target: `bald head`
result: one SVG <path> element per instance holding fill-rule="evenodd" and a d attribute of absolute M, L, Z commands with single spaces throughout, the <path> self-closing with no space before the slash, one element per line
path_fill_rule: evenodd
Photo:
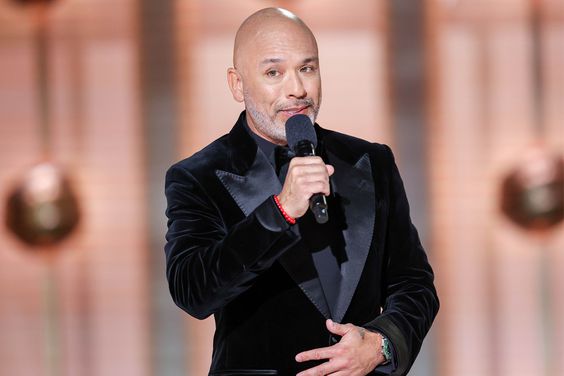
<path fill-rule="evenodd" d="M 287 10 L 280 8 L 266 8 L 258 11 L 249 16 L 241 25 L 236 34 L 233 55 L 233 63 L 235 68 L 239 69 L 243 63 L 242 58 L 247 53 L 249 48 L 257 45 L 258 41 L 263 39 L 270 34 L 282 31 L 287 32 L 297 32 L 305 34 L 317 46 L 314 35 L 305 23 L 294 14 Z"/>
<path fill-rule="evenodd" d="M 308 115 L 314 123 L 321 101 L 321 82 L 317 44 L 311 31 L 302 20 L 287 10 L 276 8 L 266 8 L 254 13 L 243 22 L 238 31 L 235 40 L 233 59 L 234 66 L 227 69 L 227 80 L 234 99 L 245 104 L 247 124 L 254 133 L 271 142 L 282 145 L 286 144 L 285 131 L 285 123 L 289 117 L 298 114 Z"/>

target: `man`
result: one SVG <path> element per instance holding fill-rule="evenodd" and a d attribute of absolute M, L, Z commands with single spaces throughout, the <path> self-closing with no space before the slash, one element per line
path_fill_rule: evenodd
<path fill-rule="evenodd" d="M 389 148 L 316 127 L 318 143 L 316 156 L 295 157 L 289 162 L 278 159 L 280 147 L 286 145 L 285 122 L 295 114 L 305 114 L 314 122 L 321 103 L 321 78 L 316 40 L 308 27 L 296 16 L 283 9 L 268 8 L 256 12 L 243 22 L 235 38 L 233 65 L 226 74 L 234 100 L 245 103 L 245 110 L 231 131 L 191 157 L 171 167 L 166 178 L 168 229 L 166 246 L 167 276 L 174 301 L 192 316 L 202 319 L 214 314 L 216 326 L 210 375 L 364 375 L 375 372 L 398 375 L 407 374 L 438 310 L 438 301 L 433 282 L 433 273 L 409 216 L 409 209 L 402 183 Z M 326 194 L 329 207 L 329 222 L 317 224 L 308 208 L 310 198 L 317 193 Z"/>

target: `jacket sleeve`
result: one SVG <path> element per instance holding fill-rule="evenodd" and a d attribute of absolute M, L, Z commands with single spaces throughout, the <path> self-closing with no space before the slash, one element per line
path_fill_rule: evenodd
<path fill-rule="evenodd" d="M 410 219 L 409 207 L 402 181 L 390 149 L 386 147 L 389 164 L 390 204 L 385 247 L 382 289 L 385 303 L 381 314 L 372 321 L 364 325 L 368 329 L 380 332 L 388 338 L 393 345 L 397 366 L 392 375 L 405 375 L 411 367 L 421 347 L 423 339 L 430 328 L 439 308 L 439 300 L 433 283 L 434 275 L 424 250 L 421 245 L 417 231 Z"/>
<path fill-rule="evenodd" d="M 243 292 L 252 286 L 253 280 L 272 265 L 276 259 L 300 239 L 293 233 L 276 206 L 272 197 L 268 198 L 251 213 L 233 226 L 227 227 L 218 203 L 190 172 L 181 166 L 175 165 L 166 173 L 165 192 L 167 203 L 168 230 L 166 236 L 165 252 L 166 256 L 166 273 L 172 298 L 177 305 L 196 318 L 203 319 L 217 311 Z"/>

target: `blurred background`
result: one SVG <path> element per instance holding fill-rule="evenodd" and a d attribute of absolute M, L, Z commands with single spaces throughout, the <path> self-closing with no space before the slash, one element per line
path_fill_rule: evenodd
<path fill-rule="evenodd" d="M 213 322 L 193 320 L 172 303 L 164 276 L 164 173 L 170 164 L 193 153 L 232 127 L 242 107 L 231 98 L 226 82 L 226 69 L 231 65 L 232 43 L 238 25 L 251 13 L 266 6 L 284 6 L 301 16 L 316 34 L 319 43 L 324 94 L 319 124 L 393 147 L 410 199 L 412 215 L 432 262 L 442 307 L 411 374 L 427 376 L 564 376 L 564 200 L 562 159 L 564 154 L 564 0 L 280 0 L 0 0 L 0 375 L 133 375 L 205 375 L 209 365 Z"/>

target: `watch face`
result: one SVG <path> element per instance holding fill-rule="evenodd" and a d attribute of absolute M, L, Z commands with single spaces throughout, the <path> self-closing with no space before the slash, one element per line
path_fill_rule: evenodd
<path fill-rule="evenodd" d="M 382 352 L 386 361 L 387 362 L 391 360 L 391 351 L 389 341 L 386 337 L 382 336 Z"/>

